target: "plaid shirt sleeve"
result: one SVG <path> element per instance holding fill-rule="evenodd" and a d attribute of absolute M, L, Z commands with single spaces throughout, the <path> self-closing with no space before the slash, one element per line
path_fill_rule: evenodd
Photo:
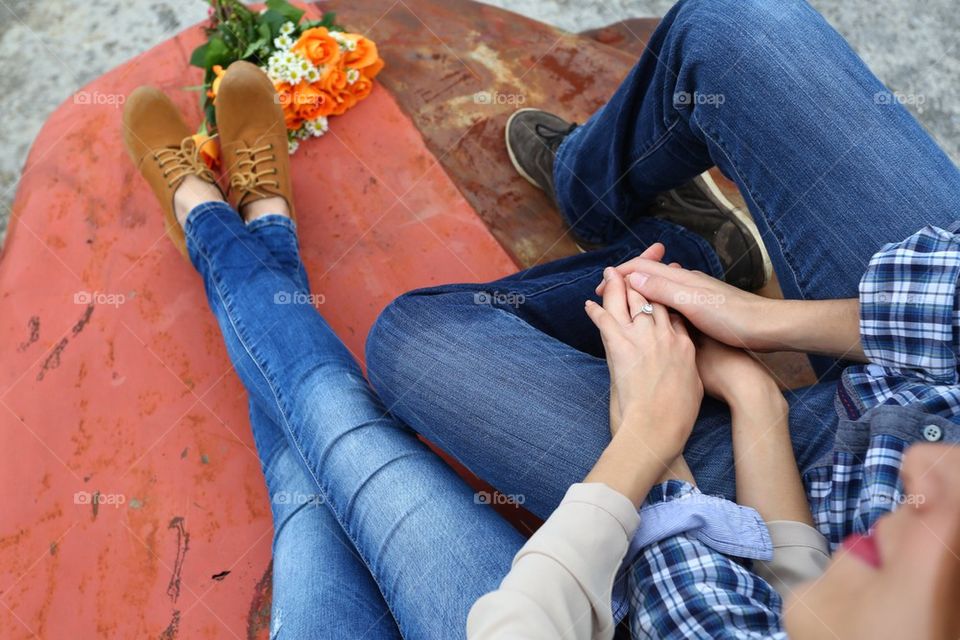
<path fill-rule="evenodd" d="M 748 566 L 715 551 L 692 535 L 685 533 L 670 537 L 645 547 L 630 569 L 630 626 L 634 638 L 703 638 L 732 639 L 787 638 L 780 625 L 781 597 L 769 584 L 749 570 Z M 682 493 L 682 483 L 665 484 L 661 493 L 652 492 L 660 501 L 669 501 Z"/>
<path fill-rule="evenodd" d="M 924 405 L 928 411 L 940 414 L 951 414 L 960 409 L 956 353 L 960 343 L 960 307 L 956 290 L 960 277 L 960 237 L 951 231 L 928 226 L 903 241 L 886 245 L 872 258 L 860 283 L 860 331 L 864 351 L 871 365 L 850 367 L 844 373 L 845 382 L 864 409 L 881 404 Z"/>

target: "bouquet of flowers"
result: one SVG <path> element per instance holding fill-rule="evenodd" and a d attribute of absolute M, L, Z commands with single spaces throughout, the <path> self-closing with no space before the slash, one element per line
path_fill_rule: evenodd
<path fill-rule="evenodd" d="M 218 162 L 218 153 L 211 137 L 216 133 L 215 101 L 220 82 L 232 61 L 245 60 L 261 67 L 273 82 L 284 113 L 291 153 L 295 152 L 301 141 L 323 135 L 329 128 L 328 117 L 343 114 L 370 94 L 373 80 L 384 66 L 374 42 L 358 34 L 348 33 L 336 25 L 334 13 L 325 13 L 320 20 L 304 20 L 305 11 L 284 0 L 267 0 L 265 9 L 258 12 L 235 0 L 208 0 L 210 20 L 206 28 L 208 39 L 193 52 L 190 63 L 205 70 L 201 99 L 205 119 L 195 138 L 205 160 L 212 166 Z"/>

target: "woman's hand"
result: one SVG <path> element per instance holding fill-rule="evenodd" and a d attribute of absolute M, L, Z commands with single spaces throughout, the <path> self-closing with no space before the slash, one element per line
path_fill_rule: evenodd
<path fill-rule="evenodd" d="M 626 431 L 661 454 L 668 463 L 679 454 L 685 444 L 697 415 L 702 398 L 703 389 L 697 373 L 694 347 L 682 319 L 669 313 L 663 305 L 652 304 L 652 314 L 641 311 L 648 302 L 642 295 L 627 286 L 622 276 L 615 269 L 609 268 L 604 273 L 606 285 L 601 306 L 591 301 L 586 302 L 586 311 L 601 333 L 611 377 L 611 430 L 615 435 Z"/>

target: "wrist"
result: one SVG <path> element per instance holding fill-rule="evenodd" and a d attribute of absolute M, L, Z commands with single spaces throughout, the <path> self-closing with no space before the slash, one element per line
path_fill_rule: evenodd
<path fill-rule="evenodd" d="M 795 340 L 791 334 L 796 328 L 795 319 L 791 317 L 794 311 L 791 307 L 793 301 L 780 299 L 766 298 L 760 298 L 754 311 L 757 319 L 750 329 L 744 341 L 746 347 L 750 350 L 758 352 L 769 352 L 789 350 L 793 350 L 790 345 Z"/>
<path fill-rule="evenodd" d="M 770 420 L 778 419 L 787 413 L 789 406 L 783 395 L 772 379 L 768 379 L 764 382 L 740 389 L 736 395 L 732 395 L 727 401 L 732 417 L 736 419 L 742 416 L 751 416 L 749 423 L 762 423 L 769 424 Z"/>
<path fill-rule="evenodd" d="M 621 437 L 619 432 L 604 451 L 583 482 L 603 483 L 626 497 L 637 507 L 641 504 L 657 480 L 676 458 L 666 459 L 657 451 L 631 438 Z"/>

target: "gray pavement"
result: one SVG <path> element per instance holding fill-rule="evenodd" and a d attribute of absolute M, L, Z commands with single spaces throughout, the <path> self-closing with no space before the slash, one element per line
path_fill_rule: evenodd
<path fill-rule="evenodd" d="M 4 117 L 0 138 L 0 240 L 4 237 L 11 201 L 29 147 L 50 112 L 87 82 L 205 17 L 207 4 L 201 0 L 0 0 L 0 113 Z M 960 50 L 956 35 L 960 30 L 960 17 L 955 0 L 812 0 L 812 4 L 844 35 L 889 88 L 913 98 L 908 105 L 955 162 L 960 162 L 960 99 L 957 80 L 960 76 Z M 601 26 L 624 18 L 662 15 L 673 3 L 669 0 L 490 0 L 494 4 L 573 31 Z M 385 11 L 394 0 L 384 0 Z"/>

